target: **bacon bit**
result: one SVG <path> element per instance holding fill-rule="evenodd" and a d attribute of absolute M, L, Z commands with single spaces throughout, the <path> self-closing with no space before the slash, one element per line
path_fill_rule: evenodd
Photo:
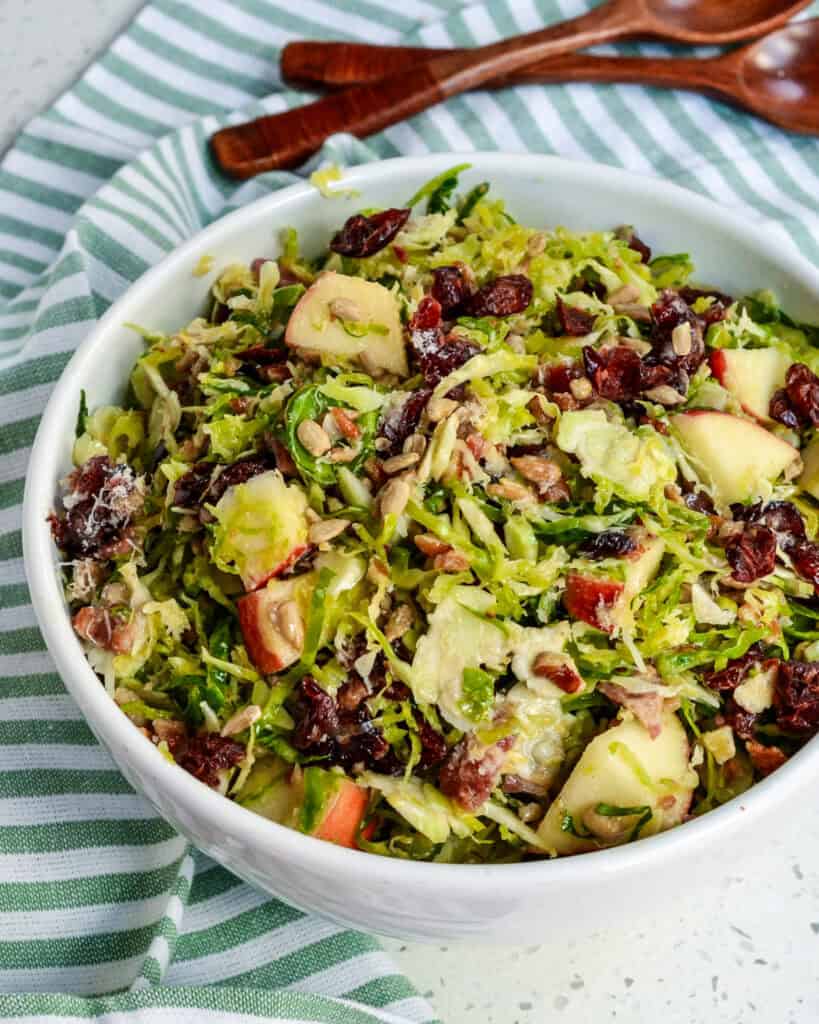
<path fill-rule="evenodd" d="M 552 418 L 545 409 L 545 397 L 539 394 L 535 394 L 528 404 L 527 409 L 533 416 L 540 425 L 548 425 L 552 423 Z"/>
<path fill-rule="evenodd" d="M 746 749 L 754 767 L 761 775 L 767 776 L 780 767 L 787 761 L 787 757 L 782 750 L 777 747 L 764 745 L 754 740 L 746 740 Z"/>
<path fill-rule="evenodd" d="M 331 407 L 330 412 L 337 427 L 342 435 L 349 440 L 356 440 L 361 437 L 361 431 L 355 422 L 352 414 L 339 407 Z"/>
<path fill-rule="evenodd" d="M 114 626 L 111 637 L 110 648 L 115 654 L 128 654 L 132 651 L 136 634 L 136 623 L 130 622 Z"/>
<path fill-rule="evenodd" d="M 661 694 L 655 692 L 635 693 L 615 683 L 608 682 L 599 684 L 598 689 L 615 703 L 631 711 L 647 730 L 651 738 L 655 739 L 662 732 L 662 715 L 664 700 Z"/>
<path fill-rule="evenodd" d="M 187 735 L 186 728 L 183 722 L 171 719 L 156 719 L 152 721 L 153 737 L 155 743 L 164 741 L 167 745 L 170 752 L 175 757 L 177 753 L 185 744 Z"/>
<path fill-rule="evenodd" d="M 568 392 L 566 393 L 556 393 L 552 396 L 554 402 L 562 412 L 574 411 L 579 408 L 579 404 L 573 396 Z"/>
<path fill-rule="evenodd" d="M 516 736 L 507 736 L 487 748 L 473 735 L 469 734 L 456 745 L 441 768 L 439 782 L 441 791 L 465 810 L 474 811 L 483 805 L 497 784 L 506 754 L 515 741 Z"/>
<path fill-rule="evenodd" d="M 566 693 L 574 693 L 581 689 L 583 682 L 580 676 L 567 662 L 564 656 L 541 651 L 534 660 L 532 667 L 533 673 L 537 676 L 548 679 Z"/>
<path fill-rule="evenodd" d="M 248 412 L 251 405 L 251 400 L 244 396 L 235 396 L 230 399 L 229 404 L 232 411 L 239 415 L 243 415 Z"/>
<path fill-rule="evenodd" d="M 476 460 L 481 460 L 485 454 L 489 446 L 485 439 L 480 434 L 472 433 L 466 439 L 466 444 Z"/>
<path fill-rule="evenodd" d="M 418 534 L 413 539 L 414 544 L 421 552 L 429 557 L 434 557 L 452 551 L 452 547 L 431 534 Z"/>
<path fill-rule="evenodd" d="M 470 565 L 469 559 L 463 554 L 453 549 L 435 556 L 433 560 L 433 568 L 443 572 L 452 572 L 454 573 L 466 571 Z"/>
<path fill-rule="evenodd" d="M 79 610 L 72 618 L 72 626 L 79 637 L 95 646 L 106 650 L 110 648 L 112 633 L 112 625 L 110 616 L 107 610 L 90 605 Z"/>

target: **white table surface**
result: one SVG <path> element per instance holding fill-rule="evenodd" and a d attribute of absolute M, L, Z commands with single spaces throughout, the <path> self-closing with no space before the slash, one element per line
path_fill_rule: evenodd
<path fill-rule="evenodd" d="M 815 794 L 808 792 L 799 820 L 780 821 L 745 838 L 745 844 L 714 851 L 714 879 L 688 878 L 682 869 L 669 879 L 669 899 L 650 919 L 623 921 L 622 926 L 569 944 L 561 936 L 561 921 L 552 922 L 550 940 L 539 945 L 523 936 L 517 949 L 459 944 L 430 946 L 387 940 L 400 967 L 433 1002 L 446 1024 L 580 1024 L 616 1021 L 628 1024 L 812 1024 L 819 1019 L 819 811 Z M 11 143 L 18 128 L 65 89 L 142 5 L 138 0 L 0 0 L 0 153 Z"/>

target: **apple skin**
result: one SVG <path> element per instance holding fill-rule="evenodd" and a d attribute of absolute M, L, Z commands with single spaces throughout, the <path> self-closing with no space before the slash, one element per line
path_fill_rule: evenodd
<path fill-rule="evenodd" d="M 329 271 L 319 276 L 297 303 L 290 317 L 285 334 L 285 342 L 288 346 L 361 362 L 364 367 L 404 376 L 409 372 L 398 302 L 389 290 L 376 282 Z M 357 314 L 346 321 L 379 324 L 382 332 L 373 331 L 356 338 L 345 329 L 343 320 L 334 315 L 330 307 L 337 303 L 342 309 L 345 305 Z"/>
<path fill-rule="evenodd" d="M 288 642 L 279 630 L 275 613 L 276 607 L 285 601 L 294 602 L 298 608 L 304 624 L 314 583 L 314 574 L 310 573 L 284 580 L 271 579 L 264 588 L 245 595 L 236 602 L 241 630 L 248 655 L 255 666 L 262 674 L 272 674 L 295 663 L 301 655 L 301 650 Z"/>
<path fill-rule="evenodd" d="M 775 391 L 784 385 L 786 372 L 792 360 L 776 348 L 761 349 L 721 349 L 710 353 L 709 362 L 712 372 L 721 385 L 737 399 L 745 412 L 766 424 L 772 422 L 769 413 L 770 403 Z"/>
<path fill-rule="evenodd" d="M 670 421 L 684 448 L 693 458 L 697 469 L 704 469 L 719 501 L 725 505 L 763 495 L 766 489 L 763 485 L 773 481 L 799 457 L 797 449 L 752 420 L 713 410 L 695 409 L 672 416 Z"/>
<path fill-rule="evenodd" d="M 260 577 L 251 577 L 246 580 L 246 590 L 251 593 L 257 591 L 263 587 L 271 580 L 277 578 L 294 565 L 302 555 L 306 553 L 310 548 L 310 544 L 303 544 L 294 548 L 283 562 L 278 565 L 268 573 Z"/>
<path fill-rule="evenodd" d="M 614 618 L 616 609 L 625 589 L 623 582 L 607 578 L 590 576 L 579 573 L 570 573 L 567 577 L 564 605 L 571 616 L 605 632 L 612 633 L 615 628 Z"/>
<path fill-rule="evenodd" d="M 369 790 L 361 787 L 349 779 L 343 778 L 333 801 L 316 830 L 312 833 L 315 837 L 352 849 L 358 849 L 357 839 L 359 826 L 365 814 L 369 799 Z"/>

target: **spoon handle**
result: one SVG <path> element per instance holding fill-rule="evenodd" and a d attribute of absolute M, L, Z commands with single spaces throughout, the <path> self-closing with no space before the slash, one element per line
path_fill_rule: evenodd
<path fill-rule="evenodd" d="M 593 82 L 624 82 L 660 86 L 717 91 L 724 95 L 729 91 L 735 75 L 722 69 L 722 61 L 701 59 L 601 57 L 584 53 L 569 53 L 535 62 L 491 81 L 491 87 L 579 80 Z M 303 84 L 318 84 L 331 88 L 342 88 L 376 81 L 447 53 L 459 55 L 467 51 L 384 46 L 342 42 L 293 41 L 284 48 L 281 58 L 282 73 L 287 80 Z"/>
<path fill-rule="evenodd" d="M 377 81 L 334 93 L 301 108 L 260 118 L 247 124 L 222 129 L 211 138 L 211 146 L 218 163 L 231 176 L 245 179 L 261 172 L 297 166 L 315 152 L 331 134 L 344 131 L 362 137 L 381 130 L 419 112 L 445 98 L 473 88 L 534 61 L 647 31 L 649 23 L 638 15 L 641 6 L 631 0 L 612 0 L 577 18 L 524 36 L 516 37 L 473 50 L 443 54 Z"/>

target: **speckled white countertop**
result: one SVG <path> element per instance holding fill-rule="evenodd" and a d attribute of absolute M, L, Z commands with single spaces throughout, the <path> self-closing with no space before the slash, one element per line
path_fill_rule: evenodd
<path fill-rule="evenodd" d="M 429 947 L 387 940 L 401 968 L 433 1002 L 445 1024 L 574 1024 L 610 1021 L 641 1024 L 814 1024 L 819 1020 L 819 810 L 814 794 L 807 794 L 806 804 L 765 829 L 715 851 L 713 877 L 692 878 L 679 868 L 669 878 L 669 898 L 649 919 L 624 921 L 619 929 L 589 935 L 581 942 L 564 941 L 559 920 L 551 922 L 551 940 L 539 945 L 522 936 L 519 948 L 506 948 L 460 944 Z M 0 0 L 0 153 L 10 144 L 19 127 L 61 92 L 139 9 L 141 0 Z"/>

